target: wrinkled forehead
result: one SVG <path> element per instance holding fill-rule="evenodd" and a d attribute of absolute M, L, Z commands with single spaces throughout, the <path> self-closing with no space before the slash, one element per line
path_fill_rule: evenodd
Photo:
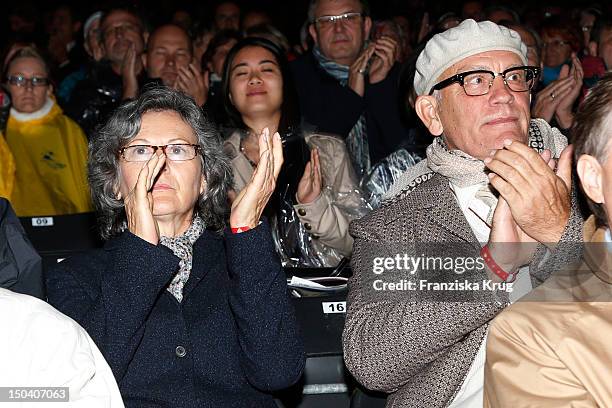
<path fill-rule="evenodd" d="M 136 25 L 142 28 L 142 23 L 140 19 L 132 13 L 122 10 L 115 10 L 104 16 L 101 22 L 101 28 L 105 29 L 109 27 L 123 23 L 128 23 Z"/>
<path fill-rule="evenodd" d="M 143 113 L 140 120 L 140 127 L 138 131 L 127 143 L 131 145 L 133 141 L 144 142 L 150 144 L 159 145 L 184 142 L 191 143 L 198 143 L 195 129 L 176 111 L 172 110 L 151 110 Z"/>
<path fill-rule="evenodd" d="M 488 51 L 476 54 L 465 58 L 452 65 L 443 72 L 438 79 L 442 80 L 459 73 L 474 70 L 489 70 L 498 73 L 502 72 L 507 69 L 524 65 L 523 60 L 514 52 L 500 50 L 498 51 Z"/>
<path fill-rule="evenodd" d="M 191 46 L 190 39 L 187 33 L 177 27 L 168 26 L 159 29 L 154 32 L 151 36 L 149 40 L 149 44 L 148 48 L 153 48 L 159 45 L 164 45 L 171 46 L 179 48 L 189 49 L 190 51 Z"/>

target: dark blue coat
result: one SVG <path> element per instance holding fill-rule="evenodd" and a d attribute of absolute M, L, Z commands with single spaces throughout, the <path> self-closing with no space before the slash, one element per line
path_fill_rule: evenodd
<path fill-rule="evenodd" d="M 103 249 L 65 260 L 47 274 L 48 302 L 80 323 L 93 338 L 112 368 L 127 406 L 210 407 L 276 407 L 269 392 L 290 386 L 300 378 L 305 360 L 298 327 L 286 288 L 286 280 L 272 241 L 268 224 L 263 223 L 255 229 L 239 234 L 227 233 L 223 236 L 206 230 L 195 244 L 192 271 L 184 290 L 183 302 L 179 303 L 165 288 L 178 270 L 179 259 L 166 247 L 153 245 L 127 232 L 108 242 Z"/>

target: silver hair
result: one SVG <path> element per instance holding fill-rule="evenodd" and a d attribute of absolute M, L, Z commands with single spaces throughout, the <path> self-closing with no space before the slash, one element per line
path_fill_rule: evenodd
<path fill-rule="evenodd" d="M 198 198 L 194 213 L 200 215 L 208 228 L 219 230 L 225 226 L 228 214 L 227 190 L 232 178 L 231 168 L 227 157 L 223 152 L 220 136 L 213 126 L 193 100 L 182 93 L 162 86 L 147 87 L 137 99 L 124 103 L 116 109 L 108 120 L 96 133 L 89 143 L 89 181 L 93 202 L 98 212 L 100 233 L 103 238 L 107 239 L 120 233 L 126 229 L 126 217 L 123 200 L 116 198 L 120 183 L 119 150 L 127 144 L 139 133 L 143 115 L 148 112 L 158 112 L 169 111 L 178 113 L 182 120 L 192 128 L 200 148 L 200 158 L 206 183 L 206 191 Z"/>
<path fill-rule="evenodd" d="M 310 23 L 314 23 L 316 18 L 315 13 L 316 8 L 320 0 L 312 0 L 309 2 L 308 13 L 308 20 Z M 365 16 L 369 16 L 370 12 L 369 5 L 367 1 L 365 0 L 358 0 L 362 8 L 362 14 Z"/>

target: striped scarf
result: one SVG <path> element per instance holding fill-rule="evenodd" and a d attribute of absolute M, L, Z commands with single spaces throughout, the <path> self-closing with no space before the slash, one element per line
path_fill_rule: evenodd
<path fill-rule="evenodd" d="M 362 114 L 349 133 L 345 141 L 353 166 L 359 178 L 371 168 L 369 153 L 369 149 L 366 130 L 366 120 L 364 115 Z M 349 66 L 341 65 L 327 58 L 323 55 L 318 47 L 314 47 L 313 54 L 319 65 L 325 72 L 337 80 L 342 86 L 346 86 L 348 82 L 349 72 Z"/>
<path fill-rule="evenodd" d="M 160 243 L 168 248 L 180 259 L 179 266 L 179 270 L 172 280 L 167 289 L 177 300 L 180 303 L 183 299 L 183 288 L 189 278 L 192 267 L 193 251 L 193 245 L 201 235 L 205 228 L 204 222 L 199 216 L 195 216 L 191 225 L 184 234 L 176 237 L 170 237 L 160 236 Z"/>

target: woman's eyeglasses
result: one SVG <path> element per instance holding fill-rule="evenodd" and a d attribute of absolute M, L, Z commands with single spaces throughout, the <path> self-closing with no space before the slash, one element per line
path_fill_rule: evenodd
<path fill-rule="evenodd" d="M 127 162 L 146 162 L 156 153 L 158 149 L 162 149 L 167 158 L 172 161 L 186 161 L 194 159 L 200 150 L 200 146 L 193 144 L 169 144 L 161 146 L 147 145 L 134 145 L 121 148 L 119 151 L 120 156 Z"/>
<path fill-rule="evenodd" d="M 45 77 L 37 77 L 27 78 L 21 75 L 14 75 L 9 77 L 8 75 L 7 80 L 10 85 L 21 87 L 31 86 L 36 87 L 40 87 L 49 85 L 49 78 Z"/>

